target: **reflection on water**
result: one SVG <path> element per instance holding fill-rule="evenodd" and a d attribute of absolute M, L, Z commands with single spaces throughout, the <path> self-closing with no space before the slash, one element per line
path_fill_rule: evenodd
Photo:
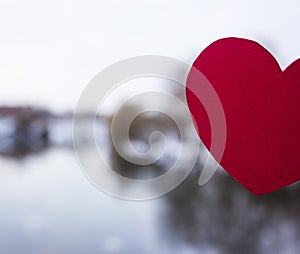
<path fill-rule="evenodd" d="M 52 149 L 40 154 L 19 160 L 0 159 L 0 200 L 1 206 L 0 215 L 0 253 L 82 253 L 86 252 L 93 253 L 298 253 L 300 230 L 299 198 L 300 188 L 298 183 L 290 187 L 262 197 L 255 197 L 226 175 L 222 173 L 215 176 L 204 188 L 197 185 L 197 171 L 175 190 L 161 198 L 143 202 L 137 202 L 120 200 L 103 193 L 93 186 L 83 175 L 77 164 L 72 151 L 57 149 Z"/>

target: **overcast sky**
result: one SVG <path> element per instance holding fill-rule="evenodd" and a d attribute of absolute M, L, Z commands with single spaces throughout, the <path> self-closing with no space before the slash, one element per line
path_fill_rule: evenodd
<path fill-rule="evenodd" d="M 107 1 L 95 0 L 76 1 L 66 0 L 53 0 L 49 1 L 31 0 L 0 0 L 0 104 L 26 104 L 41 105 L 56 110 L 71 110 L 76 104 L 82 90 L 90 79 L 98 72 L 107 66 L 119 60 L 129 57 L 148 54 L 157 54 L 173 57 L 188 63 L 192 63 L 196 56 L 209 44 L 220 37 L 234 36 L 250 38 L 259 42 L 269 49 L 277 58 L 281 66 L 285 67 L 291 62 L 300 56 L 300 38 L 299 34 L 300 14 L 300 5 L 298 0 L 288 1 L 264 1 L 260 0 L 242 1 L 213 1 L 187 0 L 183 1 L 151 0 L 111 0 Z"/>

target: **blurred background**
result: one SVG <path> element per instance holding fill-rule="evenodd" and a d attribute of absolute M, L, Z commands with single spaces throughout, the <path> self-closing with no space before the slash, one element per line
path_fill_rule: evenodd
<path fill-rule="evenodd" d="M 181 253 L 191 254 L 196 253 L 300 253 L 300 187 L 298 183 L 261 197 L 255 197 L 220 169 L 206 185 L 200 188 L 197 183 L 206 155 L 204 147 L 191 174 L 179 187 L 162 197 L 147 201 L 134 202 L 114 198 L 97 189 L 85 176 L 78 165 L 73 151 L 72 130 L 73 111 L 84 87 L 93 76 L 107 66 L 125 58 L 139 55 L 154 54 L 173 57 L 190 64 L 205 47 L 218 38 L 235 36 L 253 39 L 265 46 L 277 59 L 283 69 L 300 56 L 300 37 L 298 33 L 300 5 L 299 1 L 190 1 L 146 1 L 76 1 L 0 0 L 0 234 L 0 254 L 29 253 Z M 168 138 L 168 145 L 172 148 L 157 162 L 147 166 L 135 166 L 121 158 L 112 145 L 109 135 L 112 115 L 115 108 L 114 100 L 122 101 L 129 94 L 122 91 L 109 99 L 104 113 L 98 115 L 100 144 L 111 162 L 121 175 L 136 179 L 145 179 L 163 174 L 173 164 L 181 142 L 179 133 L 175 123 L 167 115 L 151 112 L 140 115 L 132 124 L 130 131 L 130 139 L 137 150 L 145 151 L 149 148 L 148 139 L 152 131 L 161 130 Z M 184 91 L 169 84 L 159 83 L 160 87 L 180 98 L 184 98 Z M 123 117 L 138 110 L 141 105 L 126 105 L 121 110 Z M 146 92 L 152 83 L 141 80 L 134 84 Z M 82 125 L 82 147 L 88 151 L 90 144 L 85 141 L 85 129 Z M 90 111 L 81 115 L 83 123 L 92 117 Z M 170 106 L 160 102 L 162 108 Z M 193 128 L 187 124 L 184 129 Z"/>

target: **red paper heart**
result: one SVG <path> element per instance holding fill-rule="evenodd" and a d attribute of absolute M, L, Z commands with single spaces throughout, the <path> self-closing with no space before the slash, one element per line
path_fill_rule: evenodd
<path fill-rule="evenodd" d="M 244 39 L 234 38 L 226 38 L 214 42 L 203 51 L 195 61 L 193 66 L 204 74 L 216 90 L 224 109 L 227 127 L 227 136 L 226 145 L 223 157 L 220 163 L 225 170 L 239 182 L 256 195 L 266 194 L 292 183 L 300 179 L 300 79 L 300 59 L 292 63 L 285 71 L 281 70 L 275 58 L 264 48 L 256 42 Z M 198 129 L 198 133 L 205 145 L 209 148 L 211 143 L 211 130 L 208 116 L 202 104 L 191 91 L 197 84 L 187 80 L 187 92 L 186 90 L 188 105 Z"/>

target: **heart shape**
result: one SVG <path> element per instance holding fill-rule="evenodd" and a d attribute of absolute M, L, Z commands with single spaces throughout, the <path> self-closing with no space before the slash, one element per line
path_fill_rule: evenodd
<path fill-rule="evenodd" d="M 225 150 L 220 164 L 227 172 L 241 184 L 256 195 L 262 195 L 276 190 L 292 183 L 300 179 L 300 62 L 299 58 L 283 71 L 281 69 L 275 58 L 263 47 L 254 41 L 238 38 L 225 38 L 217 41 L 208 46 L 198 57 L 192 65 L 209 80 L 219 97 L 225 113 L 227 129 L 227 136 Z M 188 104 L 200 137 L 204 144 L 209 148 L 211 143 L 211 129 L 209 119 L 204 107 L 192 92 L 197 84 L 188 80 L 186 92 Z"/>

